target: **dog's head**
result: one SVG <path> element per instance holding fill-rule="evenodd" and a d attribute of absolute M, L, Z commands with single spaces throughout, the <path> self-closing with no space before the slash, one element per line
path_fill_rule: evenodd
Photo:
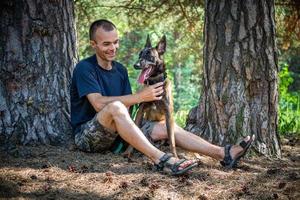
<path fill-rule="evenodd" d="M 146 43 L 144 49 L 140 52 L 139 57 L 139 58 L 136 64 L 134 64 L 134 68 L 142 70 L 138 80 L 139 83 L 142 84 L 146 83 L 150 79 L 165 73 L 165 66 L 163 61 L 162 56 L 165 52 L 166 48 L 166 39 L 165 34 L 158 43 L 156 47 L 152 47 L 149 36 L 148 34 Z"/>

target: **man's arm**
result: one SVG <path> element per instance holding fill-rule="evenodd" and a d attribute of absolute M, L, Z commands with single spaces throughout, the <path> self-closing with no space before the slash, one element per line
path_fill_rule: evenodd
<path fill-rule="evenodd" d="M 96 111 L 97 112 L 98 112 L 103 109 L 104 106 L 114 101 L 120 101 L 127 107 L 129 107 L 133 105 L 138 103 L 159 100 L 163 97 L 161 95 L 163 92 L 163 82 L 162 82 L 143 88 L 142 90 L 135 94 L 120 96 L 113 96 L 109 97 L 107 96 L 103 96 L 99 93 L 91 93 L 87 95 L 88 100 Z"/>

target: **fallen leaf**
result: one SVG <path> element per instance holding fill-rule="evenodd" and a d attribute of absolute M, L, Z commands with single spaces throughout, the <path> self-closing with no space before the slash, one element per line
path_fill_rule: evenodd
<path fill-rule="evenodd" d="M 68 171 L 71 172 L 76 173 L 77 171 L 75 166 L 71 165 L 68 166 Z"/>
<path fill-rule="evenodd" d="M 29 177 L 33 180 L 37 179 L 37 176 L 36 175 L 32 175 Z"/>
<path fill-rule="evenodd" d="M 119 187 L 125 189 L 130 185 L 125 181 L 121 182 L 121 183 Z"/>
<path fill-rule="evenodd" d="M 284 182 L 280 182 L 278 185 L 279 190 L 280 189 L 283 189 L 286 185 L 286 183 Z"/>
<path fill-rule="evenodd" d="M 148 187 L 152 190 L 156 190 L 156 189 L 160 188 L 159 184 L 157 183 L 150 183 L 152 184 Z"/>

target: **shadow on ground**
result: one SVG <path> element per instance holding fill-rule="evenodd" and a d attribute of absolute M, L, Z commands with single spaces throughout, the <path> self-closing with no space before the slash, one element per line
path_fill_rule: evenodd
<path fill-rule="evenodd" d="M 43 146 L 29 147 L 19 146 L 9 151 L 0 151 L 0 198 L 11 199 L 133 199 L 300 199 L 299 191 L 300 185 L 300 143 L 298 138 L 285 138 L 283 142 L 283 158 L 279 160 L 270 160 L 263 157 L 257 157 L 253 156 L 243 160 L 237 170 L 224 170 L 217 161 L 207 157 L 200 157 L 199 166 L 190 173 L 184 176 L 174 177 L 166 174 L 162 174 L 152 170 L 152 164 L 148 159 L 137 153 L 131 160 L 111 153 L 97 154 L 84 153 L 72 148 L 68 148 L 49 146 Z M 179 150 L 180 155 L 189 158 L 194 158 L 193 154 Z"/>

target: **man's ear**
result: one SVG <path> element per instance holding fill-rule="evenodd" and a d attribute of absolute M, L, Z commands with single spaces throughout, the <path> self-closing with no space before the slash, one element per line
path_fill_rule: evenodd
<path fill-rule="evenodd" d="M 163 36 L 159 42 L 156 47 L 157 50 L 159 55 L 163 55 L 165 53 L 166 49 L 166 37 L 164 34 Z"/>
<path fill-rule="evenodd" d="M 95 49 L 97 44 L 96 43 L 94 40 L 90 40 L 90 44 L 93 49 Z"/>
<path fill-rule="evenodd" d="M 150 39 L 149 34 L 147 34 L 146 45 L 145 43 L 145 48 L 151 48 L 152 47 Z"/>

